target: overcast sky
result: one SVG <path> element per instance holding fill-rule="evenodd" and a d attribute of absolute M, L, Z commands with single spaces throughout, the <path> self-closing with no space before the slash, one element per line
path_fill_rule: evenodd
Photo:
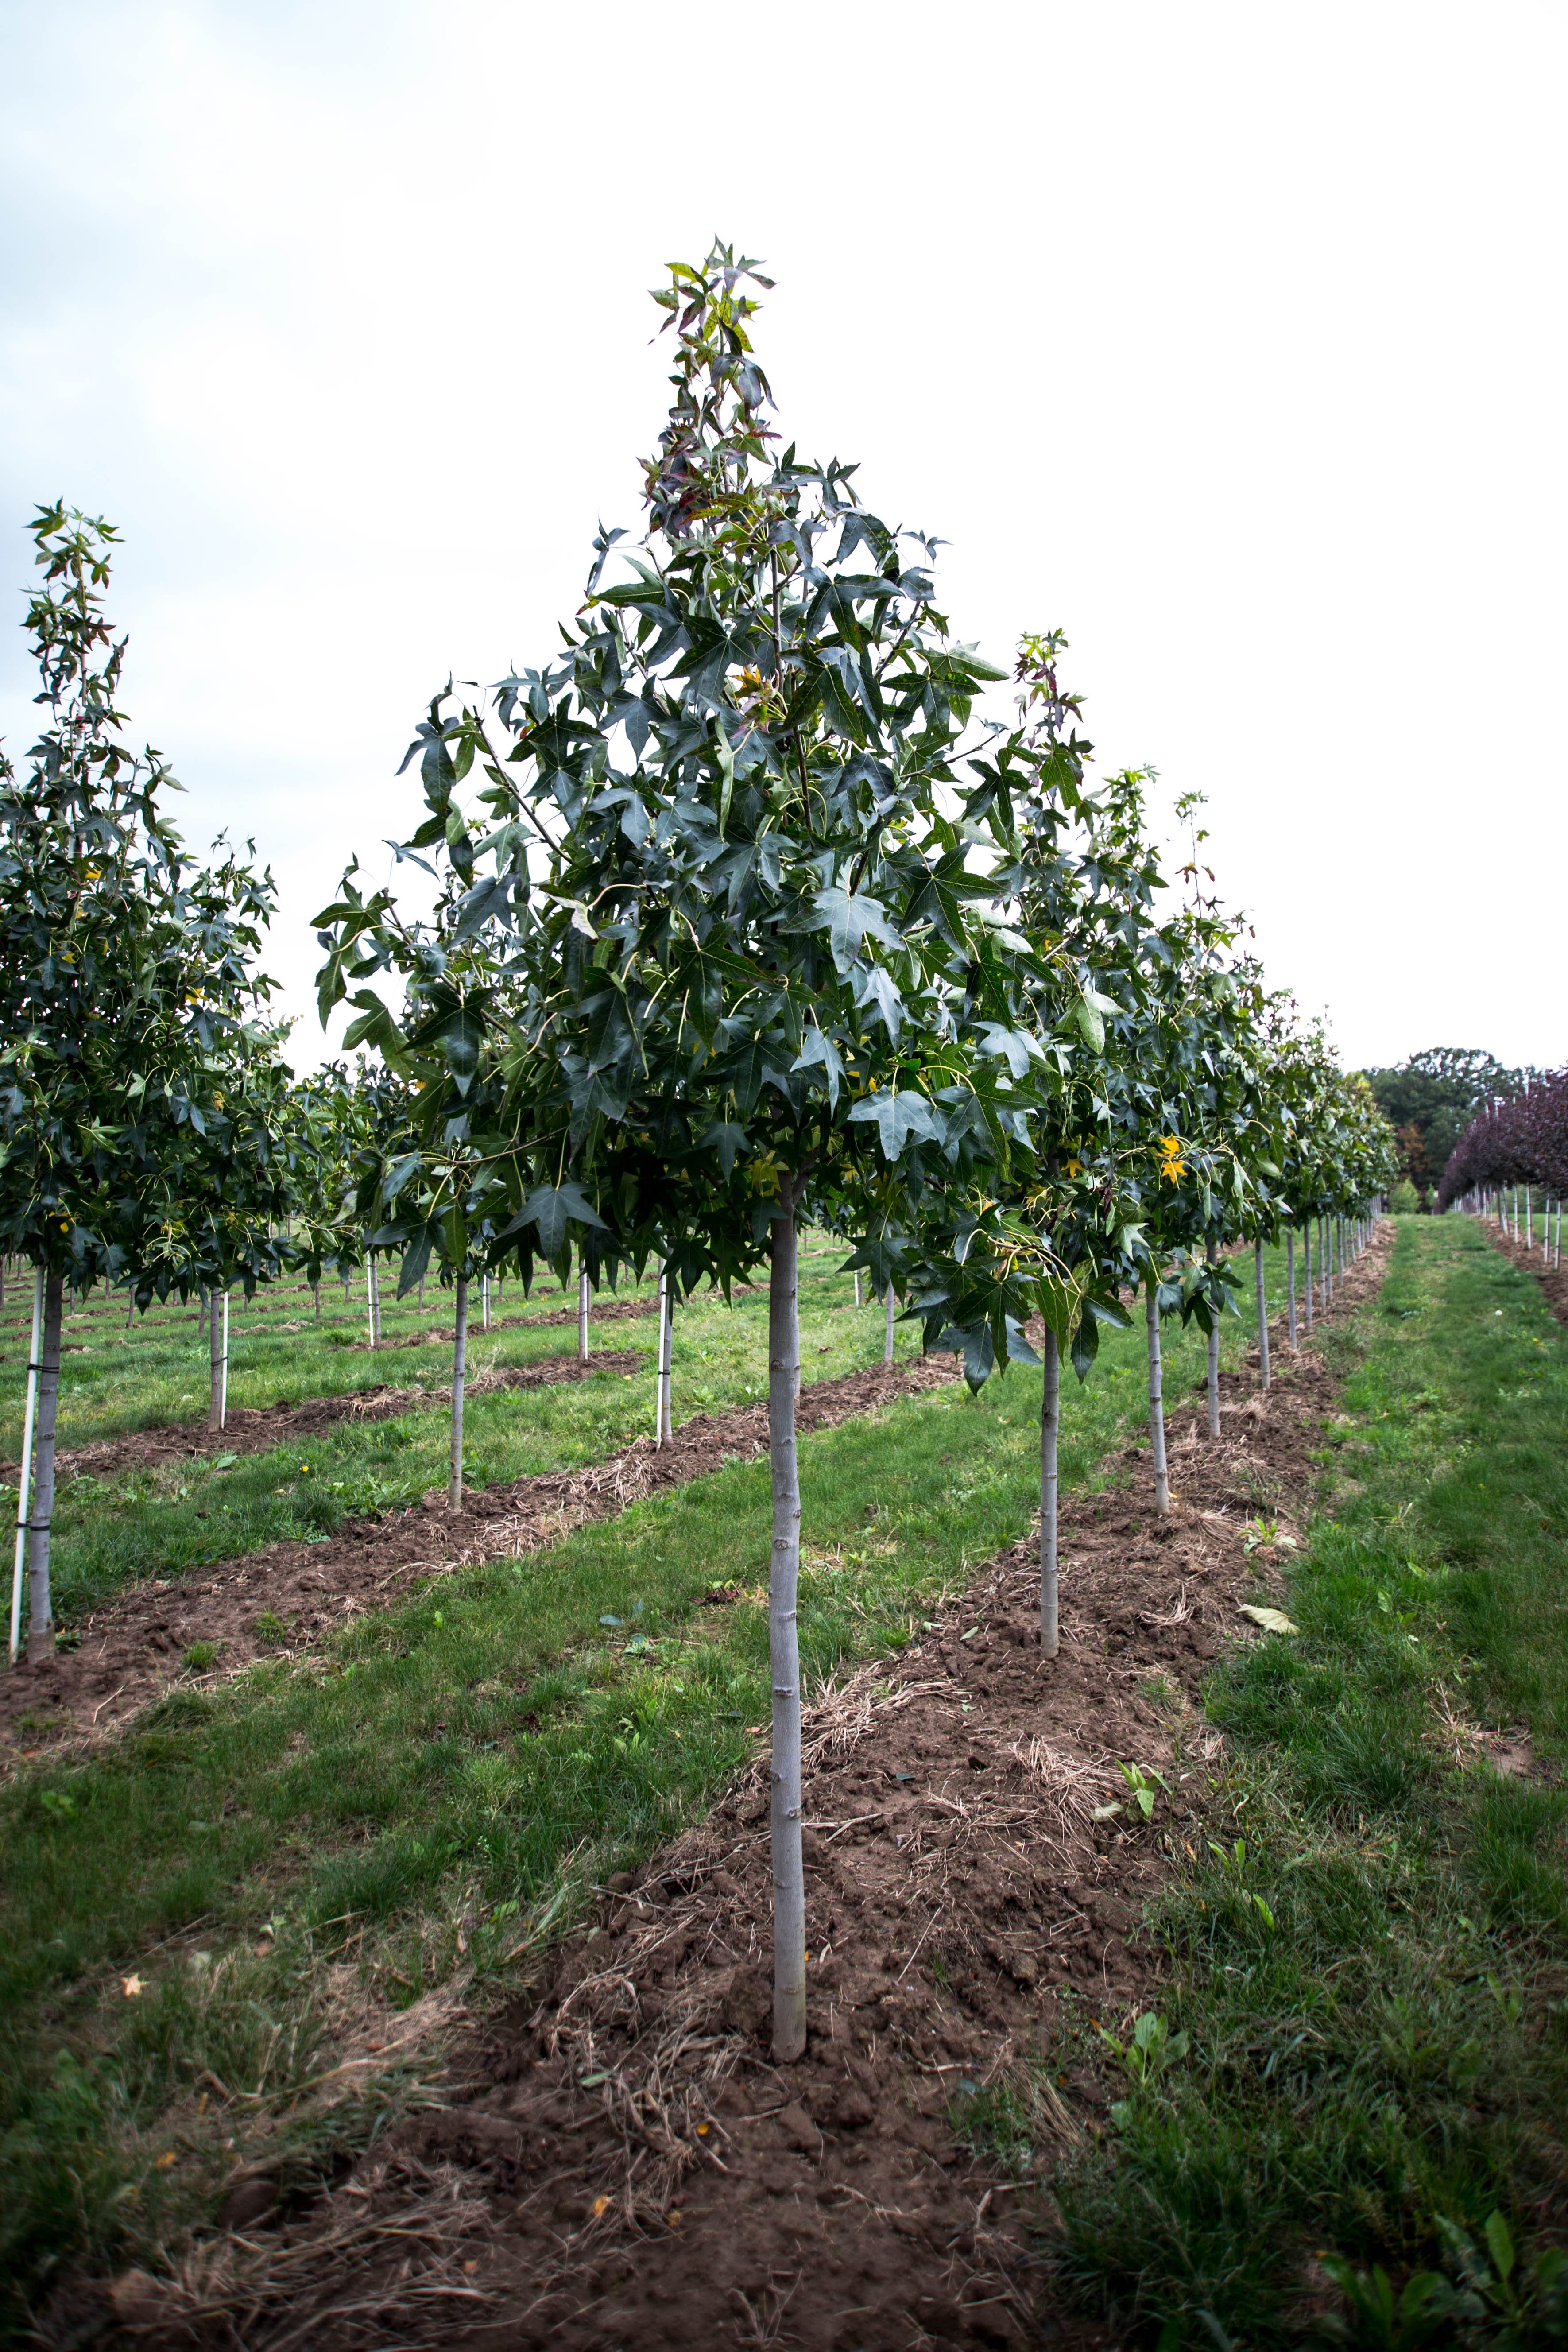
<path fill-rule="evenodd" d="M 1100 762 L 1157 767 L 1162 802 L 1202 789 L 1220 889 L 1251 914 L 1269 977 L 1329 1018 L 1348 1062 L 1389 1061 L 1432 1044 L 1482 1045 L 1508 1061 L 1563 1062 L 1564 500 L 1565 16 L 1560 5 L 1153 5 L 1143 0 L 952 7 L 502 5 L 502 0 L 0 0 L 0 578 L 20 619 L 31 507 L 58 495 L 123 529 L 111 612 L 132 635 L 123 702 L 184 782 L 187 837 L 253 834 L 282 886 L 269 961 L 297 1013 L 296 1060 L 317 1058 L 310 923 L 353 853 L 378 875 L 417 813 L 416 780 L 394 776 L 423 705 L 442 683 L 547 658 L 579 597 L 596 519 L 640 526 L 636 464 L 663 421 L 666 366 L 646 289 L 718 232 L 765 259 L 778 282 L 757 330 L 784 430 L 807 454 L 859 459 L 863 495 L 884 517 L 942 535 L 945 605 L 959 633 L 1004 661 L 1021 631 L 1060 625 Z M 20 628 L 0 631 L 0 727 L 18 755 L 33 721 Z"/>

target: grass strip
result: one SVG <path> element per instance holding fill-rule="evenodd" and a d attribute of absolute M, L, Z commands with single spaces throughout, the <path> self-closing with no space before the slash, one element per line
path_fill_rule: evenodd
<path fill-rule="evenodd" d="M 1201 1859 L 1172 1851 L 1176 1874 L 1155 1920 L 1173 1968 L 1163 2014 L 1125 2062 L 1125 2091 L 1097 2146 L 1055 2176 L 1057 2277 L 1134 2339 L 1163 2347 L 1300 2343 L 1302 2333 L 1384 2347 L 1428 2340 L 1556 2344 L 1568 2334 L 1568 2273 L 1551 2249 L 1568 2223 L 1568 1801 L 1561 1784 L 1567 1695 L 1568 1341 L 1533 1284 L 1488 1246 L 1468 1219 L 1405 1220 L 1382 1296 L 1327 1343 L 1349 1370 L 1345 1422 L 1330 1432 L 1320 1513 L 1289 1583 L 1297 1635 L 1272 1637 L 1224 1664 L 1208 1686 L 1208 1712 L 1231 1740 L 1214 1838 Z M 1523 1771 L 1500 1773 L 1489 1761 L 1488 1730 L 1519 1735 L 1496 1750 Z"/>

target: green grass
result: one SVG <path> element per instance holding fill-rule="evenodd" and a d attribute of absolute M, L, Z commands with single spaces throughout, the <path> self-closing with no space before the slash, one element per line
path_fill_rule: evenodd
<path fill-rule="evenodd" d="M 383 1421 L 342 1424 L 300 1443 L 225 1462 L 222 1453 L 105 1477 L 66 1474 L 58 1490 L 51 1564 L 57 1622 L 66 1630 L 130 1580 L 178 1575 L 281 1541 L 333 1533 L 348 1517 L 408 1507 L 447 1476 L 448 1419 L 440 1403 Z M 643 1369 L 516 1393 L 492 1392 L 469 1398 L 465 1417 L 465 1475 L 472 1487 L 576 1467 L 614 1453 L 652 1424 L 657 1318 L 594 1326 L 594 1350 L 638 1353 Z M 308 1333 L 243 1329 L 237 1309 L 230 1336 L 239 1379 L 230 1386 L 235 1402 L 335 1395 L 380 1382 L 437 1388 L 450 1380 L 450 1342 L 355 1355 Z M 151 1425 L 163 1417 L 148 1401 L 184 1396 L 173 1415 L 205 1424 L 205 1395 L 189 1385 L 206 1370 L 193 1332 L 166 1318 L 84 1374 L 73 1366 L 67 1380 L 62 1445 Z M 715 1295 L 681 1306 L 675 1316 L 672 1375 L 676 1420 L 757 1402 L 765 1394 L 765 1297 L 742 1291 L 730 1308 Z M 882 1359 L 881 1311 L 853 1311 L 851 1286 L 835 1273 L 843 1251 L 819 1250 L 802 1269 L 802 1342 L 807 1379 L 831 1377 Z M 509 1328 L 471 1334 L 469 1373 L 575 1355 L 574 1329 Z M 916 1334 L 905 1328 L 895 1334 L 900 1360 L 918 1350 Z M 548 1312 L 560 1299 L 554 1289 L 536 1294 L 531 1312 Z M 508 1315 L 524 1310 L 515 1284 L 503 1302 Z"/>
<path fill-rule="evenodd" d="M 365 1989 L 405 2004 L 466 1969 L 506 1979 L 504 1956 L 542 1922 L 562 1924 L 584 1885 L 640 1856 L 706 1806 L 755 1743 L 746 1728 L 767 1714 L 763 1582 L 771 1535 L 766 1465 L 737 1465 L 579 1533 L 549 1554 L 456 1575 L 345 1632 L 307 1663 L 265 1665 L 214 1693 L 181 1686 L 107 1751 L 29 1772 L 0 1798 L 0 2273 L 36 2297 L 61 2262 L 152 2259 L 207 2211 L 227 2169 L 259 2130 L 285 2172 L 319 2168 L 416 2091 L 397 2061 L 331 2111 L 298 2095 L 321 2053 L 331 1956 L 347 1942 Z M 808 1676 L 905 1642 L 939 1599 L 1027 1526 L 1037 1501 L 1039 1381 L 1016 1368 L 976 1400 L 944 1390 L 803 1440 L 803 1647 Z M 127 1529 L 121 1574 L 226 1542 L 262 1540 L 239 1507 L 275 1474 L 273 1457 L 183 1475 L 191 1491 L 131 1505 L 104 1493 L 81 1497 L 79 1553 Z M 620 1441 L 617 1408 L 651 1419 L 651 1379 L 489 1400 L 476 1453 L 501 1473 L 575 1459 Z M 677 1317 L 677 1412 L 756 1398 L 765 1384 L 765 1303 L 754 1295 Z M 1081 1486 L 1117 1442 L 1144 1430 L 1142 1328 L 1110 1339 L 1090 1385 L 1065 1398 L 1062 1476 Z M 418 1451 L 441 1426 L 438 1412 L 311 1443 L 310 1483 L 290 1456 L 289 1509 L 354 1477 L 430 1483 Z M 837 1250 L 809 1255 L 801 1293 L 807 1370 L 821 1375 L 880 1357 L 879 1310 L 856 1315 Z M 1202 1339 L 1176 1333 L 1168 1339 L 1167 1394 L 1173 1402 L 1202 1380 Z M 363 1363 L 404 1380 L 418 1360 L 412 1350 Z M 731 1582 L 753 1597 L 710 1609 L 702 1595 Z M 602 1328 L 606 1346 L 654 1334 L 636 1323 Z M 1239 1361 L 1249 1332 L 1232 1324 L 1226 1355 Z"/>
<path fill-rule="evenodd" d="M 1536 1287 L 1458 1220 L 1406 1220 L 1382 1297 L 1328 1342 L 1349 1368 L 1348 1423 L 1331 1433 L 1321 1514 L 1289 1580 L 1298 1637 L 1271 1638 L 1225 1665 L 1210 1683 L 1207 1706 L 1232 1741 L 1204 1866 L 1185 1865 L 1157 1915 L 1173 1968 L 1163 2011 L 1192 2043 L 1187 2062 L 1126 2096 L 1106 2141 L 1056 2178 L 1058 2274 L 1134 2342 L 1251 2347 L 1299 2341 L 1310 2256 L 1326 2248 L 1361 2270 L 1369 2310 L 1379 2300 L 1374 2271 L 1456 2270 L 1458 2232 L 1476 2246 L 1495 2212 L 1518 2243 L 1527 2299 L 1540 2251 L 1568 2224 L 1568 1802 L 1559 1780 L 1568 1722 L 1568 1341 Z M 1455 1769 L 1454 1724 L 1526 1728 L 1546 1775 L 1521 1781 L 1475 1763 Z M 1425 2340 L 1371 2316 L 1352 2320 L 1352 2339 L 1368 2345 Z M 1517 2343 L 1561 2342 L 1543 2290 Z"/>

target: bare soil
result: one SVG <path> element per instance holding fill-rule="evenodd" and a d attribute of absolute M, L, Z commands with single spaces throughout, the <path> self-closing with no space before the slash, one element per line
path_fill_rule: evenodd
<path fill-rule="evenodd" d="M 1204 1725 L 1199 1685 L 1221 1650 L 1258 1636 L 1243 1606 L 1275 1603 L 1281 1545 L 1258 1545 L 1263 1517 L 1287 1543 L 1306 1520 L 1337 1385 L 1319 1354 L 1279 1348 L 1270 1392 L 1228 1377 L 1220 1440 L 1208 1440 L 1201 1402 L 1170 1414 L 1173 1507 L 1160 1520 L 1144 1485 L 1147 1448 L 1128 1446 L 1126 1485 L 1069 1501 L 1061 1513 L 1063 1646 L 1053 1663 L 1038 1652 L 1036 1539 L 1003 1553 L 917 1644 L 859 1671 L 807 1718 L 809 2052 L 787 2070 L 769 2063 L 771 1897 L 765 1760 L 760 1758 L 704 1820 L 637 1874 L 600 1890 L 591 1916 L 543 1962 L 530 1991 L 473 2031 L 447 2064 L 446 2105 L 405 2118 L 328 2194 L 290 2207 L 254 2168 L 230 2192 L 231 2231 L 170 2280 L 130 2274 L 112 2292 L 126 2341 L 342 2352 L 390 2344 L 503 2352 L 687 2352 L 691 2344 L 854 2352 L 1110 2341 L 1058 2306 L 1020 2196 L 964 2139 L 964 2103 L 1038 2055 L 1036 2145 L 1046 2158 L 1094 2139 L 1116 2087 L 1091 2026 L 1118 2031 L 1158 1999 L 1163 1958 L 1147 1923 L 1171 1845 L 1196 1843 L 1217 1737 Z M 1336 1292 L 1336 1317 L 1376 1290 L 1394 1234 L 1386 1224 Z M 1123 1764 L 1166 1781 L 1150 1824 L 1131 1802 Z"/>
<path fill-rule="evenodd" d="M 261 1655 L 294 1655 L 358 1612 L 383 1605 L 422 1579 L 486 1559 L 519 1556 L 554 1543 L 577 1525 L 612 1516 L 645 1496 L 767 1452 L 767 1407 L 759 1404 L 684 1422 L 662 1450 L 647 1437 L 586 1469 L 532 1476 L 468 1493 L 461 1514 L 448 1515 L 444 1489 L 426 1492 L 421 1507 L 355 1519 L 332 1538 L 274 1544 L 173 1581 L 141 1585 L 81 1621 L 79 1644 L 36 1667 L 22 1663 L 0 1680 L 0 1750 L 13 1764 L 62 1740 L 102 1738 L 179 1680 L 197 1687 L 227 1678 Z M 955 1378 L 953 1360 L 942 1357 L 868 1369 L 802 1387 L 797 1413 L 802 1433 L 823 1428 Z M 220 1652 L 216 1674 L 188 1674 L 182 1654 L 196 1642 L 213 1643 Z M 591 1360 L 589 1370 L 610 1369 L 617 1360 L 606 1353 Z M 578 1375 L 575 1360 L 563 1359 L 565 1377 Z M 644 1360 L 628 1353 L 622 1370 Z"/>

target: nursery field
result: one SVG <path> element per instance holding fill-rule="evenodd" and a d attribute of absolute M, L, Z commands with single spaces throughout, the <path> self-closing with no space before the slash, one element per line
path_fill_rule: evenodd
<path fill-rule="evenodd" d="M 12 1678 L 4 1837 L 1 2268 L 14 2331 L 63 2346 L 120 2323 L 153 2341 L 660 2344 L 706 2319 L 715 2343 L 1119 2342 L 1284 2343 L 1331 2316 L 1374 2345 L 1381 2293 L 1472 2298 L 1483 2342 L 1518 2299 L 1521 2342 L 1552 2342 L 1551 2245 L 1563 2234 L 1568 1996 L 1564 1858 L 1568 1343 L 1532 1278 L 1460 1217 L 1389 1221 L 1299 1358 L 1282 1345 L 1264 1399 L 1246 1323 L 1226 1328 L 1222 1440 L 1203 1429 L 1203 1339 L 1167 1327 L 1173 1513 L 1152 1520 L 1141 1330 L 1108 1336 L 1090 1381 L 1063 1397 L 1063 1658 L 1027 1651 L 1041 1381 L 1019 1367 L 973 1398 L 903 1329 L 885 1376 L 880 1309 L 856 1310 L 841 1248 L 807 1239 L 801 1279 L 803 1559 L 814 2056 L 779 2090 L 748 2007 L 769 1895 L 756 1761 L 767 1714 L 766 1302 L 694 1302 L 676 1315 L 671 1483 L 652 1480 L 653 1317 L 596 1322 L 586 1379 L 559 1293 L 507 1287 L 489 1334 L 474 1331 L 468 1444 L 474 1509 L 450 1520 L 425 1500 L 444 1480 L 446 1415 L 418 1396 L 447 1377 L 440 1296 L 386 1313 L 381 1350 L 331 1287 L 233 1311 L 232 1431 L 209 1439 L 195 1318 L 100 1307 L 68 1326 L 58 1548 L 58 1664 Z M 308 1427 L 246 1423 L 326 1398 L 372 1408 Z M 123 1668 L 131 1699 L 97 1700 L 93 1659 Z M 315 1559 L 323 1606 L 283 1606 Z"/>

